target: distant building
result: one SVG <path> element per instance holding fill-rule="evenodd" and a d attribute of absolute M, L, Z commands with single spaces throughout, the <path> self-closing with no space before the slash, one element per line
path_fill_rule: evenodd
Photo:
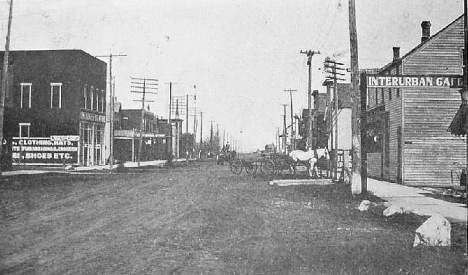
<path fill-rule="evenodd" d="M 43 50 L 39 51 L 10 51 L 9 88 L 6 95 L 4 133 L 7 155 L 10 159 L 6 161 L 14 164 L 41 165 L 61 165 L 65 164 L 84 165 L 97 165 L 105 163 L 106 157 L 104 153 L 104 138 L 106 95 L 106 63 L 81 50 Z M 0 52 L 3 59 L 4 52 Z"/>
<path fill-rule="evenodd" d="M 120 109 L 118 113 L 115 114 L 114 129 L 114 159 L 122 161 L 128 161 L 135 162 L 139 160 L 142 161 L 147 161 L 165 158 L 166 146 L 166 135 L 160 132 L 158 125 L 158 120 L 152 112 L 143 109 Z M 141 155 L 140 152 L 140 138 L 141 140 Z M 143 114 L 143 126 L 142 123 L 142 112 Z"/>
<path fill-rule="evenodd" d="M 330 161 L 333 179 L 337 179 L 340 177 L 344 163 L 344 154 L 350 155 L 352 138 L 351 120 L 352 112 L 352 103 L 351 98 L 350 83 L 336 83 L 336 88 L 334 82 L 326 80 L 323 84 L 327 89 L 327 103 L 325 115 L 327 140 L 327 147 L 330 151 Z"/>
<path fill-rule="evenodd" d="M 181 148 L 182 132 L 182 124 L 183 120 L 175 118 L 177 119 L 171 119 L 171 123 L 170 125 L 167 119 L 160 119 L 157 121 L 160 132 L 165 134 L 166 140 L 166 154 L 169 154 L 169 149 L 173 158 L 185 158 L 185 152 L 186 148 Z"/>
<path fill-rule="evenodd" d="M 389 64 L 380 69 L 376 77 L 368 78 L 367 109 L 366 141 L 368 152 L 368 175 L 408 185 L 416 185 L 445 186 L 458 183 L 452 182 L 451 176 L 454 162 L 459 162 L 464 168 L 466 160 L 466 144 L 464 138 L 451 135 L 447 130 L 460 104 L 459 85 L 463 72 L 464 24 L 462 15 L 433 36 L 430 35 L 430 22 L 426 21 L 421 23 L 422 31 L 421 43 L 401 58 L 398 46 L 393 49 L 394 58 Z"/>

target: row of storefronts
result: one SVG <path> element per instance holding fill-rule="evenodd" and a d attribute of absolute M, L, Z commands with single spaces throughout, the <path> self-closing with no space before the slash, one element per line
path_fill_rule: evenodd
<path fill-rule="evenodd" d="M 5 102 L 4 136 L 2 158 L 3 169 L 8 169 L 15 165 L 67 165 L 94 166 L 108 163 L 111 147 L 113 148 L 114 158 L 123 161 L 166 159 L 170 153 L 176 158 L 181 157 L 180 145 L 188 144 L 184 139 L 191 139 L 192 135 L 182 135 L 182 121 L 178 119 L 169 122 L 156 116 L 151 112 L 139 109 L 126 110 L 119 107 L 114 110 L 114 123 L 113 146 L 109 146 L 105 140 L 105 133 L 110 121 L 106 115 L 107 104 L 106 91 L 107 67 L 106 63 L 81 50 L 45 50 L 41 51 L 11 51 L 9 59 L 8 87 Z M 142 123 L 142 113 L 144 118 Z"/>

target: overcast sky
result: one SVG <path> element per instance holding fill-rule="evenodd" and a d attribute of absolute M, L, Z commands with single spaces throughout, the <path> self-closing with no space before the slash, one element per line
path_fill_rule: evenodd
<path fill-rule="evenodd" d="M 265 144 L 274 142 L 277 127 L 282 127 L 283 104 L 289 103 L 289 94 L 284 89 L 295 89 L 293 96 L 294 112 L 300 114 L 302 109 L 307 107 L 307 73 L 306 56 L 298 52 L 309 49 L 322 52 L 313 59 L 313 89 L 320 89 L 324 78 L 321 68 L 325 57 L 332 56 L 349 67 L 349 44 L 348 1 L 342 0 L 137 0 L 14 0 L 11 50 L 81 49 L 92 55 L 123 54 L 128 56 L 114 58 L 113 71 L 116 81 L 116 95 L 125 108 L 140 108 L 140 103 L 134 101 L 141 96 L 130 92 L 130 77 L 143 77 L 159 79 L 158 95 L 149 95 L 151 111 L 166 118 L 169 93 L 169 82 L 174 82 L 173 95 L 197 94 L 197 109 L 203 111 L 203 133 L 207 136 L 210 121 L 219 126 L 222 135 L 224 129 L 246 150 L 263 148 Z M 359 68 L 379 68 L 392 60 L 392 46 L 400 46 L 402 55 L 419 44 L 421 33 L 421 21 L 428 20 L 432 22 L 431 33 L 436 33 L 463 13 L 463 0 L 356 0 L 359 61 Z M 8 1 L 0 0 L 1 44 L 3 48 L 7 29 Z"/>

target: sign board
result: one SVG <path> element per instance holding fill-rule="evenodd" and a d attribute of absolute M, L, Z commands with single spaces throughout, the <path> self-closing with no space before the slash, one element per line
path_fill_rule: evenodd
<path fill-rule="evenodd" d="M 463 75 L 367 75 L 367 87 L 380 88 L 390 88 L 397 87 L 395 88 L 408 87 L 436 87 L 459 88 L 463 87 Z"/>
<path fill-rule="evenodd" d="M 94 122 L 98 122 L 105 123 L 105 115 L 98 114 L 90 112 L 82 111 L 81 110 L 80 115 L 81 120 L 84 120 Z"/>
<path fill-rule="evenodd" d="M 42 137 L 26 138 L 14 137 L 12 141 L 12 156 L 14 163 L 29 164 L 61 164 L 65 163 L 70 164 L 74 164 L 78 163 L 79 136 L 72 136 L 60 136 Z"/>

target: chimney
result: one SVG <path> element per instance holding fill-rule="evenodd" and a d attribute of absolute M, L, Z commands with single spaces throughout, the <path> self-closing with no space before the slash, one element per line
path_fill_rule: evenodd
<path fill-rule="evenodd" d="M 421 43 L 425 42 L 430 36 L 430 29 L 431 25 L 430 21 L 423 21 L 421 24 L 422 30 Z"/>
<path fill-rule="evenodd" d="M 400 47 L 393 47 L 393 61 L 394 61 L 400 58 Z"/>

